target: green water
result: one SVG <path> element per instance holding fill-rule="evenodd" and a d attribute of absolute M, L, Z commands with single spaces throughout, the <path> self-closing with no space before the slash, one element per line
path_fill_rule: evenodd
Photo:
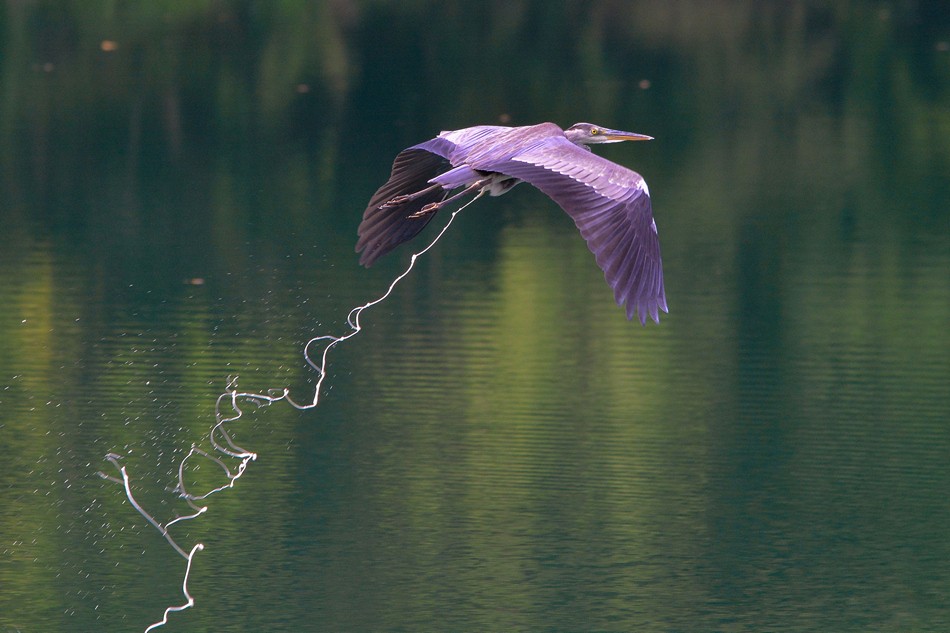
<path fill-rule="evenodd" d="M 184 562 L 126 501 L 120 486 L 100 478 L 107 452 L 122 454 L 138 498 L 163 522 L 187 510 L 172 494 L 179 461 L 194 443 L 206 447 L 216 399 L 233 375 L 245 390 L 289 387 L 299 401 L 311 398 L 316 377 L 300 355 L 311 336 L 344 333 L 347 311 L 380 295 L 408 263 L 409 247 L 364 270 L 353 251 L 360 215 L 399 150 L 448 129 L 478 124 L 591 121 L 655 136 L 655 142 L 603 147 L 598 153 L 641 172 L 650 184 L 663 252 L 669 312 L 656 327 L 627 322 L 572 223 L 549 199 L 525 185 L 467 208 L 388 300 L 362 314 L 363 332 L 333 350 L 320 406 L 301 413 L 282 403 L 248 413 L 230 428 L 237 442 L 260 455 L 234 487 L 209 499 L 205 516 L 172 528 L 183 547 L 202 541 L 188 585 L 197 602 L 162 631 L 950 631 L 950 13 L 941 2 L 873 3 L 545 2 L 10 2 L 0 14 L 0 631 L 141 631 L 180 601 Z M 207 486 L 223 483 L 215 466 L 190 474 Z"/>

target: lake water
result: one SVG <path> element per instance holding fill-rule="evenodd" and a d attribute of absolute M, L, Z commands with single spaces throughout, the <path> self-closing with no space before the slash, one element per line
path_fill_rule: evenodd
<path fill-rule="evenodd" d="M 1 10 L 0 189 L 0 631 L 142 631 L 182 599 L 183 560 L 129 504 L 106 454 L 120 454 L 138 501 L 164 523 L 189 510 L 174 494 L 180 461 L 194 444 L 208 451 L 216 400 L 233 376 L 249 392 L 288 388 L 295 401 L 309 401 L 318 377 L 301 355 L 310 337 L 345 334 L 348 310 L 380 296 L 435 231 L 364 270 L 353 251 L 360 215 L 400 149 L 446 130 L 480 124 L 590 121 L 652 135 L 656 141 L 598 148 L 598 153 L 641 172 L 649 183 L 662 247 L 670 313 L 657 325 L 627 321 L 568 216 L 528 185 L 468 207 L 385 301 L 361 314 L 362 332 L 332 349 L 318 407 L 300 412 L 284 402 L 255 408 L 227 427 L 236 443 L 259 455 L 233 487 L 206 499 L 207 513 L 170 529 L 184 550 L 202 542 L 188 580 L 195 607 L 169 617 L 174 631 L 950 631 L 950 12 L 940 3 L 850 5 L 752 2 L 254 3 L 224 1 L 130 5 L 91 2 L 9 3 Z M 218 465 L 194 459 L 185 470 L 195 493 L 227 482 Z"/>

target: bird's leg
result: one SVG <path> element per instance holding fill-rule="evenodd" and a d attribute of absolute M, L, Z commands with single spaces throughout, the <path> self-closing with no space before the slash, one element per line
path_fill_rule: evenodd
<path fill-rule="evenodd" d="M 491 183 L 493 177 L 487 177 L 475 181 L 466 187 L 461 192 L 437 202 L 430 203 L 424 206 L 418 211 L 407 217 L 415 219 L 424 217 L 437 211 L 443 206 L 479 189 L 483 188 Z"/>
<path fill-rule="evenodd" d="M 379 207 L 383 209 L 400 205 L 418 198 L 441 187 L 441 184 L 434 184 L 415 193 L 395 196 Z"/>

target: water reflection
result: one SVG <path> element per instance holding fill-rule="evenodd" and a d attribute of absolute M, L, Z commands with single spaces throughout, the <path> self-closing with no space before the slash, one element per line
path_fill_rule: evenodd
<path fill-rule="evenodd" d="M 313 378 L 298 354 L 311 335 L 340 331 L 348 308 L 380 295 L 407 255 L 361 270 L 352 251 L 359 214 L 398 150 L 439 130 L 478 123 L 598 120 L 656 135 L 649 147 L 611 148 L 606 155 L 645 174 L 654 195 L 672 311 L 660 327 L 630 326 L 567 217 L 529 187 L 470 207 L 390 301 L 365 315 L 366 330 L 333 358 L 323 405 L 307 415 L 276 406 L 247 417 L 234 433 L 262 456 L 236 489 L 216 499 L 206 519 L 182 530 L 182 542 L 205 541 L 191 585 L 199 606 L 175 618 L 187 629 L 225 629 L 237 613 L 245 630 L 946 630 L 949 413 L 950 409 L 948 170 L 946 14 L 934 5 L 828 7 L 804 3 L 560 3 L 509 3 L 473 14 L 459 3 L 258 5 L 218 2 L 111 7 L 95 3 L 13 3 L 4 9 L 0 150 L 3 238 L 0 262 L 0 432 L 7 458 L 0 470 L 0 626 L 23 630 L 140 630 L 180 595 L 181 562 L 96 473 L 107 451 L 126 452 L 143 501 L 167 518 L 176 510 L 168 492 L 179 458 L 210 428 L 214 399 L 233 373 L 254 390 L 286 385 L 305 394 Z"/>

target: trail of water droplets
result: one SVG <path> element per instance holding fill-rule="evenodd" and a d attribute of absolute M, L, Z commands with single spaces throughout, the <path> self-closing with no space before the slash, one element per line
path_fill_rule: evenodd
<path fill-rule="evenodd" d="M 312 338 L 304 346 L 303 354 L 307 364 L 318 373 L 312 400 L 297 403 L 291 396 L 288 388 L 272 389 L 264 393 L 246 392 L 238 390 L 237 376 L 229 377 L 225 392 L 218 396 L 215 408 L 216 423 L 211 428 L 208 438 L 213 451 L 207 451 L 194 444 L 179 464 L 176 492 L 192 510 L 163 524 L 142 507 L 133 495 L 130 477 L 118 454 L 110 452 L 105 458 L 118 470 L 118 477 L 99 471 L 100 476 L 123 486 L 128 501 L 164 538 L 176 553 L 187 561 L 181 588 L 186 601 L 180 605 L 166 607 L 162 619 L 145 628 L 146 633 L 166 624 L 171 613 L 185 610 L 193 606 L 195 601 L 187 586 L 195 554 L 204 549 L 203 543 L 196 543 L 188 552 L 178 544 L 169 531 L 174 524 L 196 518 L 208 510 L 208 506 L 198 504 L 212 495 L 232 487 L 244 473 L 249 463 L 257 459 L 257 454 L 235 444 L 225 426 L 243 416 L 242 403 L 250 403 L 260 407 L 283 401 L 300 410 L 312 409 L 318 405 L 327 367 L 329 353 L 332 348 L 358 334 L 362 328 L 360 320 L 363 311 L 384 301 L 391 295 L 395 288 L 412 270 L 418 258 L 434 247 L 451 225 L 457 215 L 481 196 L 481 191 L 474 198 L 452 213 L 445 225 L 426 247 L 412 255 L 408 267 L 392 281 L 385 293 L 379 297 L 351 310 L 346 321 L 350 331 L 340 336 L 324 335 Z M 226 483 L 201 494 L 190 493 L 186 488 L 184 475 L 187 462 L 197 458 L 208 460 L 220 466 Z M 310 350 L 322 344 L 322 351 L 317 356 Z M 234 470 L 225 460 L 238 460 Z"/>

